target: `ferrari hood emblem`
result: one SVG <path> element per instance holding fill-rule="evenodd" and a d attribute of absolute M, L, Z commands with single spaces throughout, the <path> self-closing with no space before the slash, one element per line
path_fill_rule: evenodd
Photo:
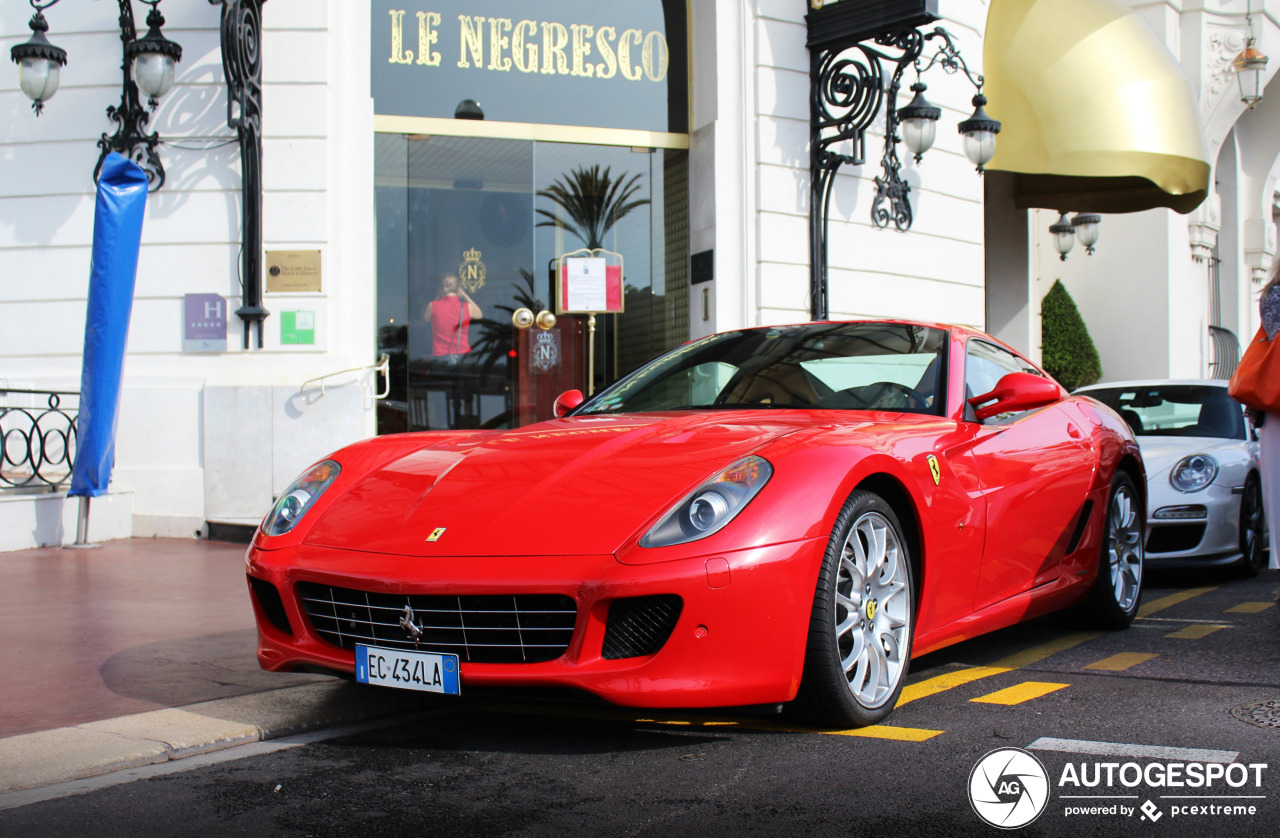
<path fill-rule="evenodd" d="M 941 476 L 939 463 L 937 459 L 934 455 L 930 454 L 926 457 L 931 475 L 935 486 L 940 484 L 940 478 Z"/>
<path fill-rule="evenodd" d="M 441 538 L 446 531 L 446 528 L 442 527 L 438 527 L 433 530 L 425 540 L 428 542 L 436 542 Z"/>

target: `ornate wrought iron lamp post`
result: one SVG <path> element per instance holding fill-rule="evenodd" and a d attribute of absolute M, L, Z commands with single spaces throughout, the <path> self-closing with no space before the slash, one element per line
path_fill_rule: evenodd
<path fill-rule="evenodd" d="M 250 334 L 256 323 L 258 348 L 262 348 L 262 323 L 269 313 L 262 304 L 262 146 L 261 15 L 263 0 L 209 0 L 210 5 L 221 6 L 221 40 L 222 62 L 228 89 L 227 126 L 236 131 L 241 151 L 242 181 L 241 279 L 242 304 L 236 313 L 244 321 L 244 349 L 250 347 Z M 98 144 L 102 151 L 93 174 L 96 180 L 106 155 L 114 150 L 137 162 L 147 174 L 151 192 L 160 189 L 166 177 L 157 149 L 161 137 L 145 131 L 150 115 L 139 100 L 145 94 L 151 111 L 173 85 L 176 65 L 181 59 L 182 47 L 164 37 L 160 28 L 166 23 L 158 8 L 160 0 L 138 0 L 151 8 L 146 20 L 148 32 L 138 39 L 131 0 L 117 0 L 123 50 L 121 103 L 106 110 L 118 127 L 112 136 L 104 132 Z M 49 42 L 45 33 L 50 29 L 43 13 L 61 0 L 28 0 L 36 12 L 29 23 L 33 37 L 11 48 L 11 59 L 18 64 L 20 87 L 32 101 L 37 117 L 58 89 L 61 68 L 67 64 L 67 52 Z"/>
<path fill-rule="evenodd" d="M 918 162 L 933 143 L 941 110 L 926 101 L 921 76 L 937 64 L 949 73 L 962 72 L 976 88 L 973 116 L 958 125 L 965 153 L 980 173 L 993 154 L 1000 123 L 984 113 L 983 76 L 971 73 L 950 33 L 938 26 L 926 34 L 917 28 L 937 20 L 936 0 L 902 0 L 872 4 L 811 0 L 811 10 L 807 18 L 811 61 L 810 124 L 811 182 L 810 225 L 811 265 L 811 314 L 814 319 L 828 318 L 827 233 L 831 194 L 839 168 L 844 164 L 861 165 L 866 162 L 866 132 L 885 110 L 885 136 L 881 175 L 875 178 L 876 194 L 871 210 L 872 222 L 881 229 L 892 223 L 898 230 L 907 231 L 913 223 L 909 184 L 902 178 L 897 146 L 904 142 Z M 906 69 L 916 70 L 915 97 L 904 108 L 895 107 Z"/>
<path fill-rule="evenodd" d="M 163 36 L 161 29 L 165 21 L 158 8 L 160 0 L 139 0 L 151 8 L 146 20 L 149 30 L 143 38 L 137 37 L 131 0 L 117 0 L 120 12 L 119 23 L 123 51 L 121 100 L 119 106 L 108 106 L 107 115 L 118 126 L 113 134 L 103 133 L 98 143 L 101 153 L 93 174 L 96 179 L 107 154 L 114 150 L 138 163 L 147 174 L 150 190 L 155 191 L 163 185 L 165 173 L 157 151 L 160 139 L 157 133 L 145 133 L 150 114 L 140 103 L 139 92 L 146 95 L 152 112 L 173 83 L 175 67 L 182 54 L 181 46 Z M 19 67 L 20 87 L 32 101 L 37 117 L 58 89 L 61 68 L 67 64 L 67 52 L 51 44 L 45 35 L 48 25 L 43 12 L 61 0 L 29 0 L 35 12 L 29 24 L 33 34 L 29 41 L 11 47 L 11 58 Z"/>

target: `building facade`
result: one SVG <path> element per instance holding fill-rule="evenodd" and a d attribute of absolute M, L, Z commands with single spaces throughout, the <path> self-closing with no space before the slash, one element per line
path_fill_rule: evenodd
<path fill-rule="evenodd" d="M 661 351 L 713 331 L 811 318 L 811 66 L 805 0 L 654 0 L 606 4 L 564 0 L 529 5 L 506 0 L 270 0 L 262 6 L 262 201 L 264 273 L 262 344 L 240 319 L 243 160 L 228 126 L 217 4 L 164 3 L 165 35 L 184 47 L 176 83 L 151 116 L 166 171 L 165 185 L 149 196 L 126 361 L 113 490 L 133 535 L 189 536 L 215 525 L 253 525 L 300 470 L 337 447 L 377 433 L 513 425 L 546 418 L 559 391 L 597 387 Z M 1061 262 L 1046 250 L 1047 212 L 1018 206 L 1007 177 L 976 174 L 954 126 L 973 112 L 971 81 L 937 67 L 925 74 L 930 100 L 942 110 L 936 145 L 918 162 L 901 153 L 915 219 L 907 233 L 871 223 L 884 140 L 882 119 L 868 131 L 865 163 L 840 167 L 829 202 L 827 298 L 831 317 L 909 317 L 986 327 L 1035 359 L 1039 347 L 1038 299 L 1059 274 L 1076 295 L 1112 376 L 1139 354 L 1144 372 L 1207 370 L 1207 231 L 1217 233 L 1223 323 L 1243 335 L 1252 283 L 1275 248 L 1267 182 L 1248 181 L 1266 153 L 1238 123 L 1266 118 L 1266 102 L 1247 116 L 1231 105 L 1218 58 L 1242 20 L 1238 4 L 1143 3 L 1131 4 L 1218 103 L 1202 112 L 1213 147 L 1218 200 L 1190 218 L 1167 209 L 1105 217 L 1098 253 Z M 104 111 L 120 97 L 117 12 L 107 4 L 67 0 L 48 10 L 49 38 L 69 53 L 60 90 L 37 119 L 12 72 L 0 76 L 0 323 L 0 377 L 10 389 L 74 391 L 79 388 L 99 134 L 111 128 Z M 973 73 L 982 73 L 987 1 L 938 0 L 937 11 Z M 598 305 L 566 298 L 568 258 L 619 283 L 594 317 L 572 312 Z M 189 295 L 224 304 L 226 346 L 190 343 Z M 30 9 L 15 3 L 0 8 L 0 46 L 25 41 Z M 42 544 L 67 538 L 63 510 L 21 529 Z M 520 308 L 557 314 L 554 327 L 515 328 L 511 315 Z M 1154 313 L 1134 324 L 1134 298 Z"/>

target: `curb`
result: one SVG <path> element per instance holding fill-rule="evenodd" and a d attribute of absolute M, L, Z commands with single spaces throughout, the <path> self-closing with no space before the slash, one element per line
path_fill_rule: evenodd
<path fill-rule="evenodd" d="M 0 739 L 0 795 L 193 756 L 313 730 L 360 722 L 427 709 L 436 697 L 412 692 L 372 688 L 341 681 L 300 685 L 265 692 L 152 711 L 74 726 Z"/>

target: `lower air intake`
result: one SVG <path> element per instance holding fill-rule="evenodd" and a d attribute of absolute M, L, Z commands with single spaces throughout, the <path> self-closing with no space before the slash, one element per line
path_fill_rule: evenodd
<path fill-rule="evenodd" d="M 674 629 L 682 610 L 682 600 L 678 595 L 665 594 L 614 600 L 610 605 L 602 653 L 604 659 L 620 659 L 645 656 L 656 653 L 666 642 Z"/>

